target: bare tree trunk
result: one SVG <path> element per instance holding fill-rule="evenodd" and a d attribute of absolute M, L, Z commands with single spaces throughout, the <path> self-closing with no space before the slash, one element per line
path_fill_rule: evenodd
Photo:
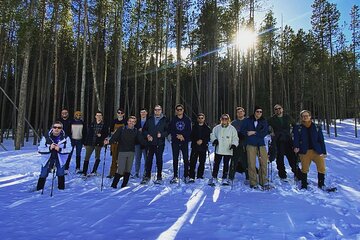
<path fill-rule="evenodd" d="M 57 25 L 58 19 L 58 12 L 59 10 L 58 1 L 56 0 L 54 4 L 54 39 L 54 50 L 55 54 L 54 59 L 54 98 L 52 122 L 54 122 L 56 118 L 56 116 L 58 109 L 58 87 L 59 83 L 58 76 L 58 29 Z"/>
<path fill-rule="evenodd" d="M 88 23 L 87 20 L 87 10 L 88 12 L 87 5 L 87 0 L 85 0 L 84 3 L 84 28 L 83 45 L 83 49 L 82 68 L 82 74 L 81 91 L 80 102 L 80 110 L 84 115 L 85 105 L 85 99 L 86 81 L 86 52 L 87 54 L 86 48 Z"/>
<path fill-rule="evenodd" d="M 81 16 L 81 0 L 79 0 L 78 19 L 77 33 L 77 37 L 76 56 L 76 61 L 75 80 L 75 88 L 74 93 L 75 91 L 74 98 L 74 109 L 75 111 L 78 110 L 78 89 L 79 67 L 80 49 L 80 34 Z"/>
<path fill-rule="evenodd" d="M 177 56 L 176 75 L 176 104 L 180 103 L 180 77 L 181 57 L 181 50 L 182 40 L 181 42 L 182 36 L 182 30 L 183 2 L 182 0 L 177 0 L 176 13 L 176 48 Z"/>
<path fill-rule="evenodd" d="M 170 7 L 171 1 L 169 0 L 167 2 L 167 15 L 166 32 L 166 36 L 165 57 L 165 61 L 164 79 L 164 83 L 163 100 L 163 108 L 165 112 L 166 108 L 166 103 L 167 103 L 166 99 L 167 95 L 166 96 L 167 90 L 167 78 L 168 60 L 168 56 L 169 38 L 169 32 L 170 26 L 169 28 L 170 22 Z"/>
<path fill-rule="evenodd" d="M 114 111 L 115 111 L 119 108 L 120 104 L 121 85 L 122 71 L 122 31 L 123 11 L 123 0 L 120 0 L 118 3 L 119 19 L 118 27 L 119 31 L 118 41 L 119 41 L 118 47 L 117 66 L 117 72 L 116 74 L 117 78 L 115 84 L 115 98 Z"/>

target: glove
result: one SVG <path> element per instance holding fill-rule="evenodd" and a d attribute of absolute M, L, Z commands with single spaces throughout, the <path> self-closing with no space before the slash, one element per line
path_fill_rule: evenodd
<path fill-rule="evenodd" d="M 234 150 L 236 147 L 233 143 L 230 147 L 230 150 Z"/>
<path fill-rule="evenodd" d="M 216 138 L 212 143 L 213 146 L 215 146 L 219 144 L 219 142 Z"/>

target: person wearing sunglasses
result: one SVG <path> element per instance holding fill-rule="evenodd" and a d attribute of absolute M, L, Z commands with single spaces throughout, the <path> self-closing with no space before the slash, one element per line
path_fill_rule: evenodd
<path fill-rule="evenodd" d="M 230 116 L 227 114 L 222 114 L 220 121 L 222 122 L 213 128 L 210 139 L 212 144 L 215 148 L 214 166 L 212 174 L 212 178 L 210 178 L 208 184 L 213 186 L 217 180 L 217 177 L 221 161 L 223 158 L 223 168 L 222 181 L 222 185 L 229 185 L 230 183 L 229 178 L 228 180 L 229 163 L 235 149 L 239 143 L 238 135 L 235 127 L 230 124 L 231 122 Z"/>
<path fill-rule="evenodd" d="M 268 121 L 271 131 L 271 138 L 274 145 L 276 149 L 276 163 L 278 172 L 278 176 L 284 181 L 287 177 L 287 173 L 285 168 L 284 159 L 284 155 L 287 158 L 292 171 L 294 174 L 296 179 L 300 179 L 300 172 L 298 169 L 296 162 L 296 157 L 293 150 L 293 140 L 291 134 L 291 130 L 295 125 L 295 121 L 289 115 L 284 113 L 284 108 L 279 104 L 274 105 L 274 114 Z M 270 159 L 271 162 L 274 159 Z"/>
<path fill-rule="evenodd" d="M 267 167 L 268 157 L 265 145 L 264 137 L 268 134 L 268 124 L 266 120 L 263 116 L 263 109 L 259 106 L 255 106 L 254 114 L 247 118 L 241 128 L 241 133 L 247 136 L 246 143 L 246 147 L 248 163 L 248 167 L 250 186 L 252 188 L 259 188 L 259 184 L 264 190 L 269 188 L 267 176 Z M 259 181 L 257 177 L 256 166 L 256 159 L 257 155 L 259 162 Z"/>
<path fill-rule="evenodd" d="M 205 119 L 205 114 L 199 113 L 197 116 L 197 122 L 193 125 L 190 137 L 191 141 L 190 167 L 189 175 L 190 177 L 190 183 L 195 181 L 195 173 L 196 165 L 199 158 L 199 165 L 197 171 L 197 179 L 203 179 L 205 165 L 206 159 L 206 153 L 208 150 L 208 143 L 210 140 L 210 135 L 211 131 L 210 127 L 206 124 Z"/>
<path fill-rule="evenodd" d="M 58 178 L 58 189 L 62 190 L 65 189 L 65 177 L 64 166 L 66 162 L 68 155 L 71 150 L 71 143 L 70 138 L 66 136 L 65 132 L 63 130 L 63 124 L 59 121 L 55 121 L 52 126 L 50 130 L 42 139 L 38 147 L 38 152 L 45 155 L 50 154 L 50 158 L 46 158 L 46 162 L 42 165 L 41 170 L 36 189 L 37 191 L 43 189 L 45 185 L 46 179 L 49 173 L 56 168 L 56 174 Z"/>
<path fill-rule="evenodd" d="M 183 161 L 184 169 L 183 173 L 184 181 L 187 182 L 189 181 L 189 163 L 188 144 L 190 140 L 191 128 L 191 121 L 189 117 L 184 113 L 184 106 L 181 104 L 177 104 L 175 107 L 175 115 L 172 119 L 169 126 L 171 137 L 172 155 L 173 153 L 173 178 L 169 183 L 178 183 L 179 179 L 178 180 L 179 155 L 181 150 Z"/>
<path fill-rule="evenodd" d="M 166 116 L 162 112 L 162 107 L 159 105 L 155 105 L 154 110 L 154 114 L 148 118 L 143 127 L 142 132 L 146 140 L 147 148 L 147 155 L 145 165 L 145 175 L 142 180 L 140 184 L 146 184 L 150 181 L 151 177 L 151 173 L 153 158 L 155 154 L 156 157 L 157 177 L 155 181 L 156 184 L 161 184 L 162 182 L 163 153 L 165 146 L 165 139 L 168 135 L 168 128 L 169 122 Z"/>
<path fill-rule="evenodd" d="M 110 126 L 110 129 L 111 135 L 115 133 L 118 128 L 126 126 L 127 121 L 125 117 L 125 113 L 123 109 L 119 107 L 116 113 L 117 117 L 114 119 L 113 120 Z M 114 143 L 112 143 L 110 148 L 111 152 L 112 160 L 109 172 L 109 175 L 106 177 L 109 178 L 113 178 L 118 168 L 117 161 L 118 163 L 118 143 L 116 142 Z"/>

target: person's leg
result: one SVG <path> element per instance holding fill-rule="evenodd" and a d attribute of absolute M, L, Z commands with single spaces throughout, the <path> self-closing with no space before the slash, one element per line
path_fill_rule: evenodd
<path fill-rule="evenodd" d="M 250 183 L 250 187 L 254 187 L 257 186 L 258 183 L 257 179 L 256 166 L 257 146 L 247 145 L 246 149 L 247 153 L 248 167 L 249 179 Z"/>
<path fill-rule="evenodd" d="M 173 177 L 176 178 L 178 177 L 178 165 L 179 161 L 178 156 L 179 158 L 179 153 L 180 149 L 179 144 L 173 143 L 171 144 L 172 148 L 173 162 Z"/>
<path fill-rule="evenodd" d="M 197 150 L 192 149 L 190 156 L 190 168 L 189 172 L 190 178 L 195 179 L 195 171 L 197 160 L 197 155 L 198 155 L 196 151 Z"/>
<path fill-rule="evenodd" d="M 157 179 L 160 180 L 162 180 L 162 176 L 163 160 L 163 154 L 165 145 L 161 145 L 157 147 L 156 156 L 157 175 Z"/>
<path fill-rule="evenodd" d="M 223 172 L 222 179 L 227 179 L 229 170 L 229 163 L 232 156 L 228 155 L 225 155 L 223 158 Z"/>
<path fill-rule="evenodd" d="M 206 151 L 200 151 L 198 152 L 199 160 L 199 164 L 197 174 L 197 178 L 203 178 L 205 166 L 206 158 Z"/>
<path fill-rule="evenodd" d="M 265 186 L 265 185 L 268 181 L 267 177 L 267 173 L 268 155 L 265 146 L 264 146 L 259 147 L 260 154 L 259 152 L 260 157 L 259 162 L 260 167 L 259 176 L 259 183 L 261 186 Z"/>
<path fill-rule="evenodd" d="M 285 169 L 284 160 L 285 148 L 285 144 L 286 143 L 277 141 L 276 143 L 277 147 L 277 152 L 276 163 L 279 177 L 282 179 L 283 179 L 287 178 L 287 174 Z"/>
<path fill-rule="evenodd" d="M 187 144 L 183 144 L 179 147 L 181 147 L 182 156 L 183 158 L 184 168 L 184 172 L 183 174 L 184 178 L 188 177 L 189 175 L 189 159 L 188 148 L 188 144 L 186 143 Z"/>
<path fill-rule="evenodd" d="M 216 179 L 218 174 L 219 169 L 221 160 L 223 156 L 215 153 L 214 163 L 213 174 L 212 172 L 212 177 Z"/>

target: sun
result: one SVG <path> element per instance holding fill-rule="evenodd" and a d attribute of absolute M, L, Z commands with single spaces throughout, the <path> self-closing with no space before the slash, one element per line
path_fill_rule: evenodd
<path fill-rule="evenodd" d="M 257 34 L 254 32 L 248 29 L 244 28 L 240 28 L 237 32 L 234 40 L 234 44 L 235 44 L 237 48 L 243 51 L 246 51 L 251 48 L 256 44 L 257 40 Z"/>

